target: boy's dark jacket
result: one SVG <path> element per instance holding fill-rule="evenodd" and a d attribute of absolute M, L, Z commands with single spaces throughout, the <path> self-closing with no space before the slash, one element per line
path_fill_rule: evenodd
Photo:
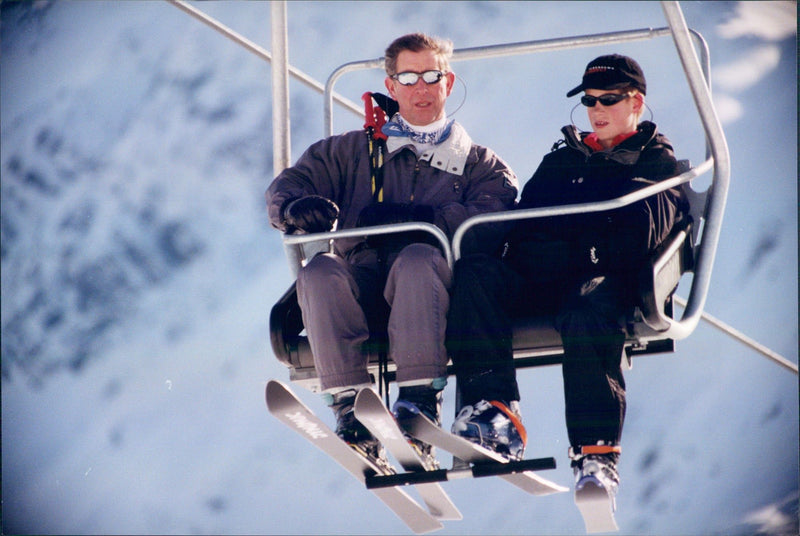
<path fill-rule="evenodd" d="M 635 273 L 642 262 L 669 234 L 675 224 L 688 216 L 688 202 L 678 187 L 621 208 L 610 211 L 534 219 L 518 223 L 509 234 L 507 256 L 523 270 L 530 268 L 542 272 L 542 263 L 550 263 L 554 276 L 566 271 L 580 278 L 606 272 Z M 655 123 L 644 121 L 638 126 L 637 133 L 607 151 L 594 151 L 581 140 L 589 133 L 580 132 L 572 125 L 561 128 L 564 136 L 544 158 L 531 179 L 525 184 L 518 207 L 521 209 L 602 201 L 619 197 L 678 174 L 678 166 L 670 140 L 658 133 Z M 550 242 L 546 250 L 550 260 L 539 255 L 541 242 Z M 561 259 L 552 259 L 554 244 L 560 244 Z"/>

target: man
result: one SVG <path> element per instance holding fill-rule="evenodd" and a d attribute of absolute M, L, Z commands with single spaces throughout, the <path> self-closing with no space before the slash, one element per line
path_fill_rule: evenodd
<path fill-rule="evenodd" d="M 388 136 L 383 164 L 376 174 L 371 167 L 368 137 L 361 130 L 324 139 L 312 145 L 295 164 L 278 175 L 265 193 L 272 226 L 284 232 L 318 232 L 339 229 L 411 221 L 423 221 L 435 224 L 451 237 L 458 225 L 472 215 L 512 208 L 518 191 L 515 174 L 490 149 L 474 144 L 462 126 L 445 115 L 445 104 L 456 78 L 449 65 L 453 43 L 421 34 L 409 34 L 396 39 L 385 51 L 385 85 L 398 110 L 382 130 Z M 297 281 L 298 300 L 323 391 L 337 418 L 337 434 L 355 449 L 380 460 L 380 447 L 368 431 L 353 416 L 353 402 L 358 391 L 371 385 L 364 345 L 372 333 L 388 331 L 389 357 L 396 363 L 399 392 L 395 410 L 401 418 L 405 411 L 421 411 L 437 423 L 448 358 L 444 343 L 452 273 L 439 249 L 413 234 L 368 240 L 344 239 L 335 241 L 335 253 L 317 255 L 299 270 Z M 426 446 L 417 444 L 423 454 L 431 454 Z"/>

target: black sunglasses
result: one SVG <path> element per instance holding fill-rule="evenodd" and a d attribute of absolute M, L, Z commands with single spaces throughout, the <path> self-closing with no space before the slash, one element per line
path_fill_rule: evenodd
<path fill-rule="evenodd" d="M 604 107 L 612 106 L 630 97 L 630 94 L 603 94 L 598 97 L 587 95 L 583 95 L 581 98 L 581 103 L 587 107 L 594 107 L 598 100 Z"/>
<path fill-rule="evenodd" d="M 437 83 L 445 76 L 445 73 L 439 70 L 431 70 L 421 73 L 408 71 L 395 74 L 391 78 L 406 86 L 414 86 L 421 77 L 426 84 L 431 85 Z"/>

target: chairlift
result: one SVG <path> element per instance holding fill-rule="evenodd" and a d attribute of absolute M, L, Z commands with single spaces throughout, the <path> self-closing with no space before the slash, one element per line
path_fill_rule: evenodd
<path fill-rule="evenodd" d="M 673 230 L 671 235 L 653 255 L 638 278 L 639 304 L 628 318 L 622 319 L 627 334 L 623 362 L 630 366 L 632 356 L 675 352 L 675 341 L 688 337 L 698 324 L 707 296 L 729 186 L 730 166 L 727 144 L 711 99 L 709 54 L 705 40 L 698 32 L 689 29 L 677 2 L 661 2 L 668 27 L 641 29 L 459 49 L 453 51 L 452 62 L 614 44 L 672 36 L 706 136 L 706 160 L 695 166 L 681 160 L 680 175 L 621 197 L 607 201 L 484 214 L 467 219 L 456 231 L 451 242 L 440 229 L 430 224 L 416 222 L 302 235 L 284 235 L 283 243 L 293 274 L 318 251 L 330 249 L 331 241 L 342 238 L 412 231 L 431 233 L 438 242 L 451 268 L 461 255 L 463 239 L 468 231 L 481 224 L 617 209 L 673 187 L 681 187 L 689 198 L 691 223 Z M 289 380 L 316 392 L 320 388 L 293 283 L 270 311 L 271 346 L 277 359 L 289 368 Z M 513 351 L 516 368 L 560 364 L 564 352 L 560 335 L 546 318 L 517 318 L 513 332 Z M 359 70 L 383 68 L 383 58 L 346 63 L 331 73 L 325 87 L 324 111 L 326 135 L 332 135 L 332 116 L 335 84 L 342 75 Z M 377 353 L 369 356 L 369 371 L 380 385 L 394 380 L 395 365 Z M 690 291 L 680 318 L 674 316 L 673 295 L 687 273 L 691 275 Z M 693 179 L 711 172 L 710 185 L 703 191 L 693 190 Z M 274 130 L 288 132 L 288 125 L 276 125 Z M 273 45 L 276 31 L 273 27 Z"/>

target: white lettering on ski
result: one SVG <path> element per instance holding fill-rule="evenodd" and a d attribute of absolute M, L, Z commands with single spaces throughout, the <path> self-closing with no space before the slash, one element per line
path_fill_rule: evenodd
<path fill-rule="evenodd" d="M 298 411 L 293 413 L 287 413 L 286 416 L 297 428 L 313 439 L 321 439 L 329 436 L 315 423 L 311 421 L 300 412 Z"/>

